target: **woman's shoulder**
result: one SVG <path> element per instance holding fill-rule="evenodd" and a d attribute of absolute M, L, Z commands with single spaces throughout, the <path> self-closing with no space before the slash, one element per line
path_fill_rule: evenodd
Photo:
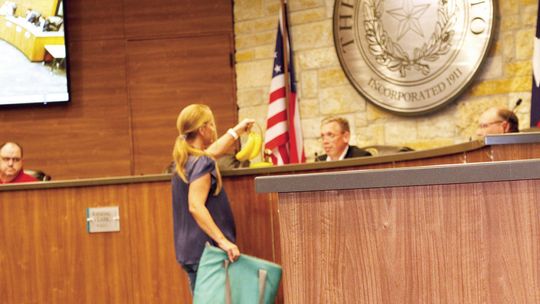
<path fill-rule="evenodd" d="M 215 163 L 214 159 L 206 155 L 196 156 L 190 155 L 187 161 L 186 165 L 189 166 L 194 167 L 201 166 L 214 165 Z"/>
<path fill-rule="evenodd" d="M 211 157 L 204 155 L 200 156 L 190 156 L 186 164 L 186 175 L 188 176 L 188 180 L 192 180 L 206 173 L 210 173 L 215 170 L 215 161 Z"/>

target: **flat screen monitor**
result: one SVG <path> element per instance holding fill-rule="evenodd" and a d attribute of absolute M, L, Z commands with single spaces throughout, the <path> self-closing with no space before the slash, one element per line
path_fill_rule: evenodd
<path fill-rule="evenodd" d="M 65 36 L 66 28 L 65 8 L 62 0 L 0 0 L 0 105 L 61 103 L 70 101 L 69 86 L 68 55 Z"/>

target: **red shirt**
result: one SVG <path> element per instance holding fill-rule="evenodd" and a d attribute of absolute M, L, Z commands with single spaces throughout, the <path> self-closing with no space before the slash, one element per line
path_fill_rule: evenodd
<path fill-rule="evenodd" d="M 22 169 L 13 181 L 5 183 L 0 180 L 0 184 L 20 183 L 29 182 L 34 182 L 38 181 L 37 179 L 32 176 L 29 175 L 24 173 Z"/>

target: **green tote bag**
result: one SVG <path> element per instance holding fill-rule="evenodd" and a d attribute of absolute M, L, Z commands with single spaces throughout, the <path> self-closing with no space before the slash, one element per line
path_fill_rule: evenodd
<path fill-rule="evenodd" d="M 230 263 L 226 253 L 222 250 L 216 247 L 207 244 L 200 261 L 197 275 L 193 299 L 193 304 L 273 304 L 281 278 L 282 270 L 280 265 L 264 260 L 243 254 L 234 263 Z"/>

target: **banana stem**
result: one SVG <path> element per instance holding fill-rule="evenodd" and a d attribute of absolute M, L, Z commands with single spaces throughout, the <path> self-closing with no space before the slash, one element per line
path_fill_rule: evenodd
<path fill-rule="evenodd" d="M 260 147 L 259 155 L 261 159 L 261 161 L 266 161 L 264 153 L 264 136 L 263 131 L 260 125 L 255 121 L 254 124 L 257 127 L 259 135 L 260 136 L 262 141 L 261 148 Z"/>

